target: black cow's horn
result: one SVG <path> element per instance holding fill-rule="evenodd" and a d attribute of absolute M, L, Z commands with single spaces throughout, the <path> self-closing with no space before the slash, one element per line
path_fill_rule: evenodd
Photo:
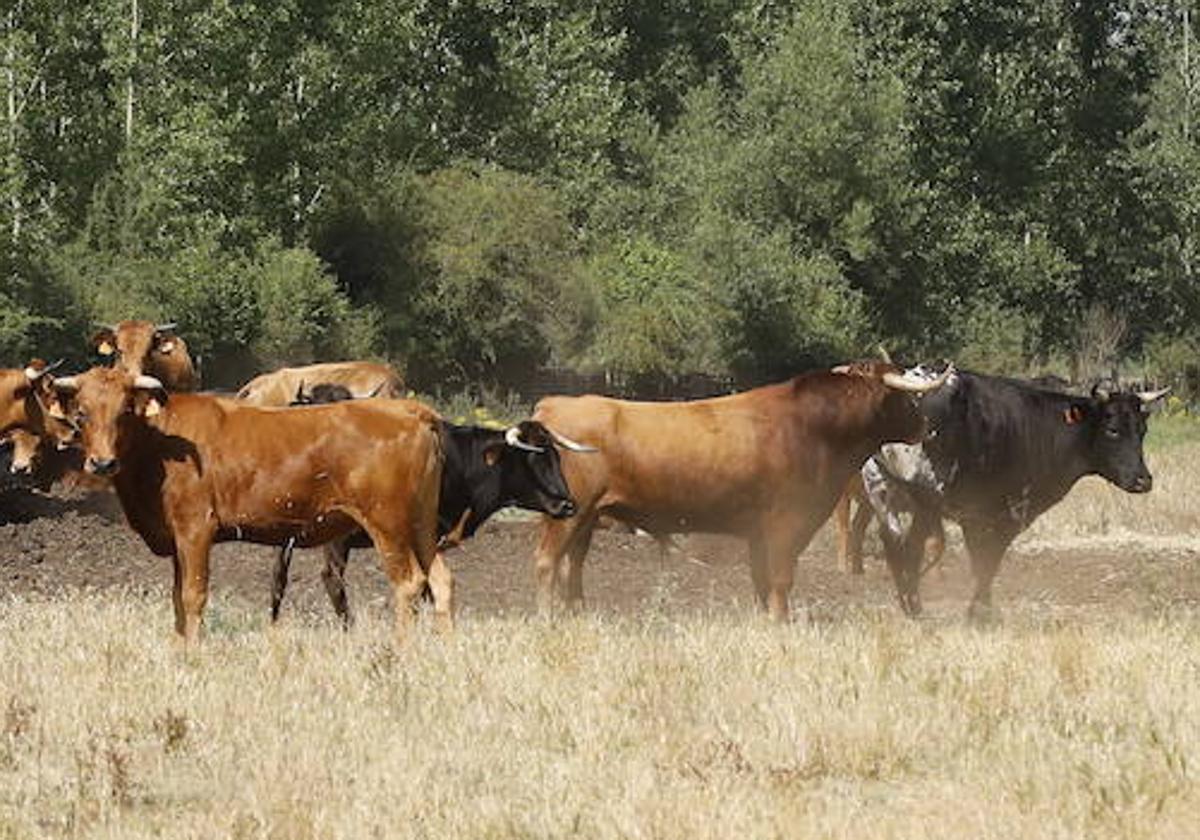
<path fill-rule="evenodd" d="M 304 380 L 301 378 L 293 401 L 298 404 L 302 404 L 307 401 L 304 392 Z"/>
<path fill-rule="evenodd" d="M 571 451 L 583 453 L 594 453 L 599 451 L 597 448 L 582 444 L 572 440 L 548 427 L 545 427 L 547 432 L 553 441 L 558 445 Z"/>
<path fill-rule="evenodd" d="M 515 448 L 537 453 L 541 453 L 546 450 L 542 447 L 532 445 L 520 439 L 520 428 L 515 426 L 507 429 L 504 438 L 507 445 Z"/>
<path fill-rule="evenodd" d="M 926 393 L 940 388 L 955 371 L 952 363 L 935 379 L 927 381 L 915 381 L 893 372 L 885 372 L 882 377 L 883 383 L 889 387 L 913 393 Z"/>
<path fill-rule="evenodd" d="M 1143 405 L 1148 405 L 1166 396 L 1171 390 L 1171 386 L 1154 391 L 1137 392 L 1137 396 L 1141 401 Z"/>
<path fill-rule="evenodd" d="M 77 376 L 57 377 L 53 383 L 53 387 L 58 391 L 72 393 L 78 390 L 79 385 Z"/>

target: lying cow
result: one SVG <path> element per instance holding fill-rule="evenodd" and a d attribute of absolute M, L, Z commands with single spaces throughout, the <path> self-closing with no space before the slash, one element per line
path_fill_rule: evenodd
<path fill-rule="evenodd" d="M 114 358 L 114 365 L 134 376 L 145 374 L 156 378 L 171 392 L 196 390 L 199 380 L 185 341 L 176 334 L 176 323 L 157 324 L 142 320 L 125 320 L 113 325 L 100 325 L 100 329 L 90 340 L 95 352 L 104 357 Z"/>
<path fill-rule="evenodd" d="M 285 368 L 261 375 L 246 383 L 238 392 L 237 397 L 249 404 L 263 406 L 287 406 L 294 400 L 295 395 L 304 391 L 305 383 L 318 383 L 343 386 L 355 398 L 373 396 L 391 399 L 399 399 L 405 396 L 404 383 L 398 372 L 388 364 L 364 361 L 346 361 Z"/>
<path fill-rule="evenodd" d="M 557 446 L 584 452 L 587 448 L 563 438 L 539 423 L 527 420 L 505 430 L 440 423 L 445 455 L 438 504 L 438 535 L 446 548 L 473 535 L 486 520 L 503 507 L 514 506 L 560 518 L 572 516 L 576 508 L 562 474 Z M 345 626 L 351 622 L 344 577 L 350 549 L 371 547 L 371 540 L 361 532 L 327 544 L 322 579 L 332 605 Z M 292 552 L 289 544 L 280 552 L 273 577 L 272 620 L 277 620 L 287 585 Z M 313 402 L 350 400 L 349 392 L 339 386 L 315 385 L 306 399 Z M 310 404 L 300 401 L 302 395 L 297 393 L 297 404 Z"/>
<path fill-rule="evenodd" d="M 176 631 L 188 642 L 197 638 L 208 591 L 210 547 L 216 542 L 239 540 L 278 546 L 291 542 L 302 547 L 320 545 L 362 529 L 370 535 L 394 589 L 396 632 L 403 637 L 411 621 L 413 604 L 429 581 L 440 626 L 453 624 L 452 575 L 436 553 L 437 503 L 443 457 L 440 417 L 427 407 L 412 401 L 352 401 L 297 410 L 260 408 L 209 395 L 169 394 L 157 379 L 108 368 L 95 368 L 81 375 L 57 379 L 51 412 L 78 425 L 87 472 L 110 476 L 128 521 L 155 554 L 174 558 Z"/>
<path fill-rule="evenodd" d="M 918 452 L 926 464 L 894 465 L 886 458 L 874 458 L 864 469 L 864 479 L 877 472 L 875 496 L 884 490 L 889 498 L 880 505 L 885 514 L 900 508 L 910 513 L 912 522 L 900 533 L 884 527 L 884 546 L 903 609 L 911 615 L 921 612 L 919 593 L 921 546 L 947 516 L 962 525 L 976 586 L 968 613 L 971 619 L 986 619 L 991 611 L 991 587 L 1003 556 L 1016 535 L 1057 502 L 1085 475 L 1099 475 L 1129 493 L 1148 493 L 1153 480 L 1144 462 L 1143 445 L 1148 407 L 1166 394 L 1168 389 L 1145 393 L 1118 393 L 1096 388 L 1089 397 L 1060 393 L 1016 380 L 963 372 L 954 374 L 940 392 L 922 403 L 932 431 Z"/>
<path fill-rule="evenodd" d="M 936 390 L 946 377 L 930 382 L 911 381 L 886 362 L 865 362 L 801 375 L 789 381 L 725 397 L 687 402 L 655 403 L 625 401 L 594 396 L 545 398 L 536 406 L 535 420 L 600 448 L 598 456 L 563 458 L 563 471 L 579 506 L 578 516 L 568 520 L 543 519 L 536 556 L 539 608 L 549 611 L 556 587 L 570 607 L 582 603 L 582 567 L 598 516 L 603 513 L 655 535 L 703 531 L 741 536 L 749 541 L 751 574 L 757 599 L 778 620 L 787 619 L 795 560 L 830 514 L 850 475 L 884 442 L 921 440 L 925 423 L 913 397 Z"/>

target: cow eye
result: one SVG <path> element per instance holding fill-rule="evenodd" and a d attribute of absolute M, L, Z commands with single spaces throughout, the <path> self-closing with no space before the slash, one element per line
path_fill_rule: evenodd
<path fill-rule="evenodd" d="M 75 415 L 75 419 L 76 423 L 81 425 L 87 422 L 88 417 L 86 413 L 82 411 L 77 411 Z"/>
<path fill-rule="evenodd" d="M 1110 427 L 1105 429 L 1104 435 L 1111 439 L 1117 439 L 1120 435 L 1120 431 L 1114 427 Z"/>

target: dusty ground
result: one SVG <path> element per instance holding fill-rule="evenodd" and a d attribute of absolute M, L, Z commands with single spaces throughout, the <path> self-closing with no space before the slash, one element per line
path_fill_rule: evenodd
<path fill-rule="evenodd" d="M 125 523 L 113 497 L 49 494 L 11 489 L 0 494 L 0 584 L 5 592 L 51 594 L 81 590 L 126 591 L 167 594 L 171 576 L 169 560 L 153 557 Z M 1006 610 L 1035 607 L 1141 611 L 1200 602 L 1200 545 L 1184 538 L 1117 537 L 1051 542 L 1031 537 L 1019 542 L 1006 558 L 996 585 L 997 604 Z M 680 540 L 688 556 L 670 555 L 664 564 L 651 540 L 615 530 L 597 534 L 584 573 L 589 609 L 617 614 L 726 612 L 750 609 L 750 585 L 742 544 L 724 538 L 694 536 Z M 536 521 L 508 519 L 491 523 L 473 540 L 448 556 L 457 578 L 460 610 L 465 615 L 523 614 L 533 611 L 532 557 L 537 527 Z M 847 607 L 892 606 L 892 585 L 881 558 L 868 556 L 866 576 L 854 578 L 838 568 L 828 527 L 799 560 L 794 600 L 811 618 Z M 273 550 L 261 546 L 226 544 L 215 549 L 210 620 L 219 620 L 222 604 L 268 609 Z M 953 533 L 943 568 L 928 575 L 922 587 L 927 610 L 934 617 L 960 615 L 970 594 L 971 580 L 961 545 Z M 297 551 L 285 613 L 289 621 L 326 622 L 330 614 L 320 581 L 320 551 Z M 381 614 L 387 607 L 387 583 L 371 552 L 361 551 L 353 555 L 348 576 L 352 607 Z"/>

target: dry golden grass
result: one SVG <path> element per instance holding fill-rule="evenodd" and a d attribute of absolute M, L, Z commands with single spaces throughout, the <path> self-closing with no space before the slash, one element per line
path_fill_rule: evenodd
<path fill-rule="evenodd" d="M 1200 646 L 1196 614 L 1070 620 L 1013 609 L 1003 627 L 982 633 L 955 623 L 913 623 L 887 612 L 855 611 L 780 629 L 751 616 L 675 622 L 658 614 L 630 622 L 588 616 L 551 624 L 515 619 L 469 620 L 449 639 L 422 632 L 408 649 L 394 650 L 383 614 L 344 636 L 330 625 L 299 622 L 272 630 L 235 607 L 217 603 L 206 644 L 188 655 L 168 644 L 166 604 L 132 596 L 75 595 L 56 600 L 9 600 L 0 609 L 0 837 L 331 838 L 386 837 L 583 837 L 1126 838 L 1193 837 L 1200 793 L 1195 774 L 1200 764 Z"/>

